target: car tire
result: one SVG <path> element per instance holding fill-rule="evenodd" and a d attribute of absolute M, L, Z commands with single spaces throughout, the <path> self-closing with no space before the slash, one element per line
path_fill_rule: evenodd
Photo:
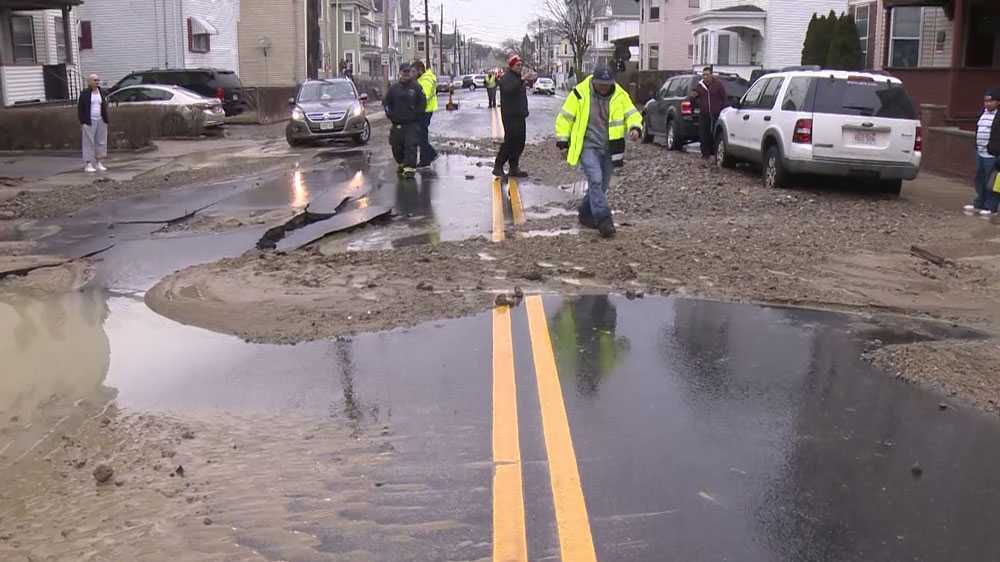
<path fill-rule="evenodd" d="M 894 196 L 898 196 L 901 194 L 902 186 L 902 179 L 897 179 L 893 180 L 881 180 L 878 184 L 878 191 L 883 194 Z"/>
<path fill-rule="evenodd" d="M 643 130 L 641 138 L 641 142 L 644 144 L 650 144 L 653 140 L 653 136 L 649 129 L 649 126 L 646 120 L 644 114 L 642 126 Z"/>
<path fill-rule="evenodd" d="M 665 144 L 668 151 L 675 151 L 680 150 L 681 145 L 677 136 L 677 128 L 674 119 L 668 119 L 666 130 Z"/>
<path fill-rule="evenodd" d="M 360 146 L 365 145 L 369 142 L 371 135 L 371 128 L 370 124 L 367 119 L 366 119 L 361 133 L 355 134 L 352 138 L 355 144 Z"/>
<path fill-rule="evenodd" d="M 763 183 L 765 188 L 772 189 L 782 189 L 788 187 L 790 177 L 784 166 L 780 148 L 776 145 L 771 145 L 767 150 L 765 154 L 763 168 Z"/>
<path fill-rule="evenodd" d="M 724 131 L 720 131 L 721 134 L 717 135 L 718 140 L 716 142 L 716 163 L 721 168 L 735 168 L 735 161 L 729 152 L 728 147 L 728 142 L 724 135 Z"/>
<path fill-rule="evenodd" d="M 174 113 L 165 116 L 161 122 L 161 128 L 160 132 L 162 136 L 170 137 L 179 136 L 186 132 L 188 128 L 187 124 L 182 116 Z"/>

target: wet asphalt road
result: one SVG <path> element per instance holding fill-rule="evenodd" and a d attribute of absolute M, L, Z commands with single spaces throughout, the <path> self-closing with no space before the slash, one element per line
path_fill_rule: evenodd
<path fill-rule="evenodd" d="M 707 561 L 989 560 L 1000 546 L 991 515 L 1000 507 L 1000 422 L 959 405 L 939 411 L 940 397 L 873 371 L 859 356 L 873 337 L 890 343 L 914 337 L 885 318 L 868 320 L 831 313 L 663 298 L 630 301 L 614 295 L 546 296 L 510 309 L 507 329 L 503 310 L 407 329 L 293 346 L 260 345 L 171 322 L 146 308 L 140 295 L 155 281 L 178 268 L 244 252 L 262 236 L 263 227 L 249 227 L 222 234 L 148 235 L 158 224 L 115 225 L 115 247 L 103 254 L 94 290 L 57 297 L 0 294 L 0 347 L 6 364 L 32 377 L 6 378 L 0 409 L 27 413 L 53 393 L 94 400 L 113 394 L 128 411 L 283 413 L 314 415 L 364 431 L 385 430 L 394 454 L 368 478 L 383 484 L 368 510 L 343 516 L 383 524 L 455 520 L 461 525 L 414 536 L 404 544 L 375 532 L 294 523 L 296 530 L 318 537 L 320 551 L 344 554 L 362 546 L 384 560 L 500 560 L 495 551 L 523 553 L 523 560 Z M 76 243 L 109 231 L 107 223 L 141 216 L 158 218 L 208 202 L 223 210 L 299 209 L 346 194 L 399 209 L 394 221 L 343 238 L 362 248 L 433 233 L 419 243 L 489 231 L 488 176 L 468 158 L 446 157 L 413 183 L 400 182 L 383 150 L 331 147 L 292 171 L 201 186 L 197 194 L 163 194 L 83 212 L 65 225 Z M 460 113 L 435 120 L 439 127 L 488 126 L 489 112 L 469 112 L 465 101 Z M 421 486 L 419 497 L 392 492 L 407 486 Z M 937 337 L 969 335 L 930 327 Z"/>

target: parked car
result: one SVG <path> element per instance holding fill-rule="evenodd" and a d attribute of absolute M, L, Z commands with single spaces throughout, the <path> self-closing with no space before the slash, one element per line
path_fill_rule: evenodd
<path fill-rule="evenodd" d="M 474 85 L 473 76 L 475 76 L 471 74 L 461 76 L 462 82 L 462 88 L 469 89 L 475 89 Z"/>
<path fill-rule="evenodd" d="M 439 76 L 437 84 L 437 93 L 451 92 L 452 88 L 452 84 L 453 78 L 450 76 Z"/>
<path fill-rule="evenodd" d="M 300 84 L 295 97 L 288 100 L 292 108 L 291 119 L 286 127 L 286 139 L 289 145 L 298 146 L 311 141 L 327 139 L 350 138 L 357 144 L 362 145 L 369 141 L 371 134 L 371 127 L 366 115 L 364 103 L 368 98 L 367 94 L 359 94 L 353 82 L 346 78 L 334 78 L 323 80 L 310 80 Z"/>
<path fill-rule="evenodd" d="M 462 76 L 457 76 L 452 79 L 451 86 L 453 91 L 463 88 L 464 80 Z"/>
<path fill-rule="evenodd" d="M 161 133 L 167 136 L 173 136 L 196 130 L 200 127 L 207 128 L 219 127 L 224 124 L 225 114 L 220 100 L 203 96 L 197 93 L 178 86 L 164 85 L 147 85 L 121 88 L 108 95 L 108 103 L 113 105 L 140 106 L 155 106 L 174 110 L 165 112 L 161 119 L 160 126 Z"/>
<path fill-rule="evenodd" d="M 662 136 L 668 150 L 680 150 L 685 145 L 699 140 L 700 107 L 698 102 L 689 100 L 690 93 L 702 78 L 700 74 L 681 74 L 667 79 L 652 99 L 647 102 L 643 110 L 643 142 L 651 142 L 656 136 Z M 716 74 L 716 78 L 722 81 L 731 104 L 737 102 L 749 88 L 750 83 L 737 75 L 733 74 Z"/>
<path fill-rule="evenodd" d="M 227 116 L 238 115 L 248 107 L 242 83 L 234 71 L 208 68 L 174 69 L 152 70 L 130 73 L 111 88 L 111 92 L 130 86 L 156 84 L 180 86 L 206 97 L 212 97 L 221 100 Z"/>
<path fill-rule="evenodd" d="M 555 83 L 553 79 L 546 77 L 541 77 L 536 79 L 533 88 L 533 93 L 537 95 L 538 94 L 555 95 L 556 89 Z"/>
<path fill-rule="evenodd" d="M 485 74 L 476 74 L 472 76 L 472 85 L 470 89 L 474 90 L 478 88 L 485 88 L 485 78 L 486 78 Z"/>
<path fill-rule="evenodd" d="M 731 166 L 739 160 L 762 165 L 764 186 L 775 188 L 786 187 L 796 173 L 864 179 L 878 182 L 880 192 L 899 195 L 903 179 L 914 179 L 918 173 L 922 156 L 922 131 L 915 106 L 899 79 L 885 75 L 860 72 L 824 70 L 820 71 L 791 71 L 765 75 L 754 84 L 734 107 L 723 110 L 717 128 L 717 162 L 723 166 Z"/>

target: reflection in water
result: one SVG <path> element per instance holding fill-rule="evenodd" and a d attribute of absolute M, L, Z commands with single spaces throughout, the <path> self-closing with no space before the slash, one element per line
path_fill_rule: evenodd
<path fill-rule="evenodd" d="M 621 362 L 629 349 L 629 341 L 625 338 L 616 338 L 617 316 L 616 308 L 607 295 L 585 295 L 564 301 L 553 317 L 551 332 L 559 373 L 564 377 L 575 373 L 577 392 L 583 396 L 596 396 L 600 384 Z"/>
<path fill-rule="evenodd" d="M 292 183 L 292 198 L 290 204 L 293 209 L 300 210 L 304 208 L 309 203 L 309 189 L 304 179 L 302 170 L 297 169 L 293 172 Z"/>

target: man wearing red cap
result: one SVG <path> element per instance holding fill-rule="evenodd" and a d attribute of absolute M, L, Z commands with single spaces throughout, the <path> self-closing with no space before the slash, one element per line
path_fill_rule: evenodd
<path fill-rule="evenodd" d="M 526 91 L 527 84 L 535 78 L 530 71 L 522 75 L 523 64 L 519 55 L 513 54 L 508 59 L 508 70 L 497 83 L 500 91 L 501 115 L 504 132 L 504 139 L 497 155 L 493 171 L 494 176 L 500 177 L 504 176 L 504 165 L 509 163 L 509 177 L 527 177 L 527 173 L 520 169 L 519 164 L 520 157 L 524 149 L 526 137 L 526 119 L 529 115 Z"/>

